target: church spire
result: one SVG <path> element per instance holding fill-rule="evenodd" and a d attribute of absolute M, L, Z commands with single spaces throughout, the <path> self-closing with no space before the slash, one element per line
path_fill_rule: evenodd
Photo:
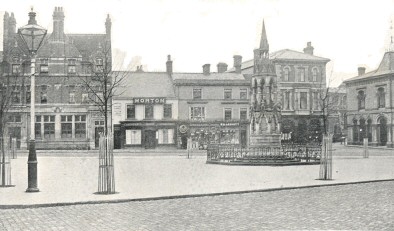
<path fill-rule="evenodd" d="M 269 51 L 269 46 L 266 33 L 265 24 L 263 19 L 262 31 L 260 43 L 260 49 L 265 51 Z"/>

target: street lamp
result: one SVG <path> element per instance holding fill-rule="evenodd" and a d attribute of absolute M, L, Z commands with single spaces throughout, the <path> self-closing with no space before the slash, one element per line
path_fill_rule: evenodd
<path fill-rule="evenodd" d="M 35 63 L 36 53 L 42 43 L 47 32 L 46 29 L 38 25 L 35 18 L 36 14 L 32 8 L 28 15 L 29 19 L 28 24 L 18 29 L 18 33 L 28 49 L 31 61 L 31 85 L 30 87 L 31 97 L 30 120 L 31 118 L 30 127 L 29 156 L 28 157 L 28 187 L 25 192 L 38 192 L 39 190 L 37 184 L 37 159 L 35 145 Z"/>

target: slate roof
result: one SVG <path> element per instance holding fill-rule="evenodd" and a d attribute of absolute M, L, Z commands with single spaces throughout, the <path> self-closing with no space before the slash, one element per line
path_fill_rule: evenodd
<path fill-rule="evenodd" d="M 357 80 L 360 80 L 368 78 L 376 77 L 388 74 L 390 74 L 394 73 L 394 51 L 389 51 L 385 53 L 381 62 L 378 68 L 372 71 L 366 73 L 362 75 L 350 78 L 344 81 L 345 83 Z"/>
<path fill-rule="evenodd" d="M 205 83 L 230 83 L 230 82 L 234 84 L 243 84 L 247 82 L 244 77 L 243 74 L 224 72 L 225 73 L 216 73 L 214 72 L 207 75 L 206 75 L 202 73 L 173 73 L 172 76 L 173 79 L 175 84 L 180 83 L 200 83 L 198 84 Z"/>
<path fill-rule="evenodd" d="M 275 62 L 275 60 L 290 60 L 307 61 L 330 62 L 330 59 L 324 58 L 317 56 L 308 54 L 301 52 L 288 49 L 284 49 L 271 53 L 269 58 Z M 241 65 L 241 70 L 246 69 L 252 67 L 253 67 L 254 63 L 253 59 L 245 61 Z M 236 68 L 232 68 L 227 71 L 228 72 L 234 72 Z"/>
<path fill-rule="evenodd" d="M 104 46 L 105 44 L 106 34 L 68 34 L 69 39 L 73 41 L 72 42 L 78 50 L 82 56 L 83 57 L 83 61 L 88 60 L 88 57 L 91 57 L 96 52 L 97 52 L 99 46 Z"/>
<path fill-rule="evenodd" d="M 56 42 L 52 41 L 51 34 L 49 34 L 43 42 L 42 46 L 40 48 L 37 53 L 37 57 L 48 57 L 46 58 L 55 57 L 53 58 L 60 57 L 79 57 L 82 55 L 81 54 L 74 44 L 72 44 L 70 40 L 66 35 L 65 42 Z"/>
<path fill-rule="evenodd" d="M 165 72 L 113 72 L 125 77 L 123 82 L 122 87 L 119 88 L 119 92 L 124 92 L 119 96 L 114 98 L 122 98 L 126 97 L 130 98 L 137 97 L 158 97 L 175 98 L 174 88 L 170 76 Z"/>

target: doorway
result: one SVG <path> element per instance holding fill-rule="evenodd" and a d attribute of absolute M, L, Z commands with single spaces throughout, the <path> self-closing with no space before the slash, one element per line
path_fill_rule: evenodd
<path fill-rule="evenodd" d="M 385 118 L 383 117 L 379 119 L 379 123 L 378 127 L 379 131 L 379 145 L 383 145 L 382 146 L 386 145 L 387 141 L 387 122 Z"/>
<path fill-rule="evenodd" d="M 247 139 L 246 130 L 240 130 L 240 139 L 241 147 L 244 148 L 247 146 Z"/>
<path fill-rule="evenodd" d="M 95 148 L 99 148 L 99 143 L 100 133 L 104 133 L 104 127 L 95 127 Z"/>
<path fill-rule="evenodd" d="M 154 149 L 156 146 L 156 131 L 152 130 L 145 130 L 145 149 Z"/>
<path fill-rule="evenodd" d="M 20 149 L 21 141 L 21 127 L 9 127 L 9 131 L 10 141 L 9 139 L 10 143 L 9 143 L 11 146 L 11 142 L 12 138 L 16 138 L 16 145 L 17 149 Z"/>

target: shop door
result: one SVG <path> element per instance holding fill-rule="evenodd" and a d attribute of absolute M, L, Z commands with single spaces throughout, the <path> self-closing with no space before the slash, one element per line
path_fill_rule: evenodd
<path fill-rule="evenodd" d="M 240 139 L 241 147 L 244 148 L 247 146 L 247 141 L 246 130 L 241 130 L 240 133 Z"/>
<path fill-rule="evenodd" d="M 19 149 L 21 144 L 21 128 L 19 127 L 10 127 L 9 129 L 10 141 L 9 139 L 10 143 L 9 143 L 11 146 L 11 142 L 12 138 L 16 138 L 16 141 L 17 149 Z"/>
<path fill-rule="evenodd" d="M 148 149 L 154 149 L 156 146 L 156 131 L 148 130 L 146 130 L 145 133 L 145 148 Z"/>
<path fill-rule="evenodd" d="M 104 127 L 95 127 L 95 148 L 99 148 L 99 143 L 100 133 L 104 133 Z"/>

